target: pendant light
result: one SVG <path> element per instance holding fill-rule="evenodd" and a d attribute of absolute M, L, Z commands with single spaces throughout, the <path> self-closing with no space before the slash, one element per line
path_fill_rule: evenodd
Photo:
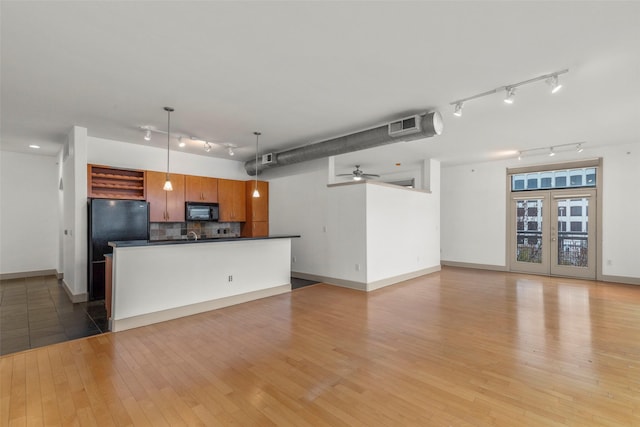
<path fill-rule="evenodd" d="M 167 111 L 168 118 L 167 135 L 167 165 L 166 180 L 164 184 L 163 190 L 168 191 L 172 191 L 173 189 L 172 184 L 170 180 L 169 169 L 169 155 L 170 149 L 169 151 L 170 145 L 169 147 L 170 141 L 170 114 L 175 110 L 170 107 L 164 107 L 164 110 Z"/>
<path fill-rule="evenodd" d="M 258 174 L 258 142 L 259 136 L 262 134 L 259 132 L 254 132 L 254 135 L 256 135 L 256 143 L 255 164 L 255 168 L 256 166 L 255 175 L 255 184 L 253 194 L 253 198 L 259 198 L 260 194 L 258 190 L 258 182 L 257 178 Z"/>

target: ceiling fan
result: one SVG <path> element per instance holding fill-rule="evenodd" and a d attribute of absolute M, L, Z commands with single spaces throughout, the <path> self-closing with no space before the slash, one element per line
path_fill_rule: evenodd
<path fill-rule="evenodd" d="M 361 170 L 360 169 L 360 165 L 355 165 L 356 169 L 351 173 L 345 174 L 339 174 L 336 176 L 351 176 L 354 180 L 358 181 L 364 179 L 373 178 L 377 178 L 381 176 L 379 175 L 373 174 L 369 174 L 365 173 Z"/>

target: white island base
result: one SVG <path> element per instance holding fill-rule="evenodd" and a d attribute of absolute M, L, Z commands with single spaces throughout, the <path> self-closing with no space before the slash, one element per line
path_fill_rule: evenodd
<path fill-rule="evenodd" d="M 274 238 L 256 239 L 239 239 L 224 241 L 202 241 L 177 244 L 157 244 L 146 242 L 109 242 L 113 249 L 113 262 L 112 305 L 110 325 L 112 331 L 121 331 L 283 293 L 290 292 L 291 248 L 291 236 Z"/>

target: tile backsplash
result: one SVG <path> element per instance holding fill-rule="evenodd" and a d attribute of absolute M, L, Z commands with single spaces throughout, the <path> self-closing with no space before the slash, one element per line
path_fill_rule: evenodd
<path fill-rule="evenodd" d="M 194 231 L 198 236 L 198 238 L 215 238 L 240 237 L 241 223 L 224 223 L 204 221 L 200 222 L 194 221 L 179 223 L 164 223 L 150 222 L 150 240 L 179 240 L 186 239 L 189 232 Z"/>

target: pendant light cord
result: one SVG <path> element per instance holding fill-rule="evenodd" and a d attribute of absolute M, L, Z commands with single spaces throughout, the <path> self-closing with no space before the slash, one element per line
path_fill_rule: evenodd
<path fill-rule="evenodd" d="M 170 159 L 169 151 L 170 149 L 170 115 L 172 110 L 173 112 L 173 108 L 169 107 L 165 107 L 166 112 L 167 111 L 168 116 L 168 120 L 167 141 L 167 170 L 166 179 L 169 180 Z"/>
<path fill-rule="evenodd" d="M 258 182 L 257 178 L 258 174 L 258 143 L 259 137 L 262 133 L 257 131 L 253 133 L 256 135 L 256 143 L 255 164 L 255 183 L 253 197 L 260 197 L 258 190 Z"/>

